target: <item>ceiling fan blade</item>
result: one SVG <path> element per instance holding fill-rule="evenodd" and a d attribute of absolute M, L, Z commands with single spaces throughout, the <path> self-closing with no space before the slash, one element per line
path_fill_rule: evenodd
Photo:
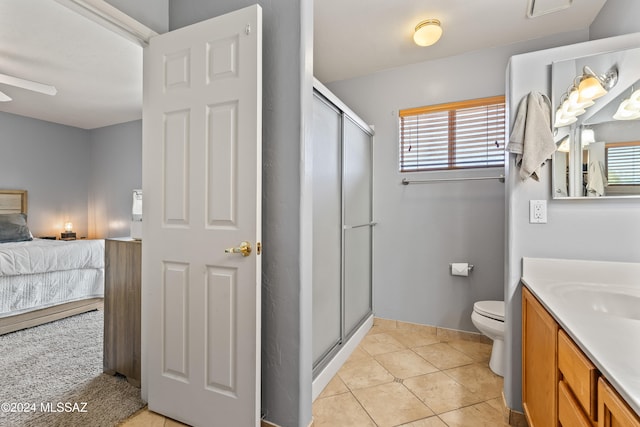
<path fill-rule="evenodd" d="M 0 91 L 0 102 L 7 102 L 12 100 L 13 99 L 4 93 Z"/>
<path fill-rule="evenodd" d="M 0 73 L 0 83 L 25 89 L 53 96 L 57 93 L 57 89 L 53 86 L 29 80 L 27 80 L 12 76 Z"/>

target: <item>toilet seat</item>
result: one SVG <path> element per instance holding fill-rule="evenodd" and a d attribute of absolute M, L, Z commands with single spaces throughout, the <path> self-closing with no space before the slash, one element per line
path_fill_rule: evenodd
<path fill-rule="evenodd" d="M 483 316 L 499 321 L 504 322 L 505 308 L 504 301 L 479 301 L 474 303 L 474 311 Z"/>

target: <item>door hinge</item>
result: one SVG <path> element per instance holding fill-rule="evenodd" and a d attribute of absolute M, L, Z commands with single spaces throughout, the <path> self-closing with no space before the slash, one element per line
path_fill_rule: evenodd
<path fill-rule="evenodd" d="M 245 33 L 246 35 L 250 35 L 251 33 L 251 25 L 249 24 L 247 24 L 245 28 Z"/>

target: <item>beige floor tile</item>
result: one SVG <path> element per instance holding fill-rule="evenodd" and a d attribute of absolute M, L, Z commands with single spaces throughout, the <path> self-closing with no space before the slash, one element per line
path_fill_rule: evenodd
<path fill-rule="evenodd" d="M 503 389 L 503 378 L 495 374 L 487 367 L 477 363 L 470 365 L 463 366 L 443 371 L 448 375 L 473 392 L 486 397 L 482 400 L 487 400 L 500 397 Z"/>
<path fill-rule="evenodd" d="M 419 347 L 413 349 L 416 353 L 435 366 L 440 369 L 447 369 L 470 364 L 474 362 L 470 357 L 452 347 L 446 343 L 438 343 L 425 346 Z"/>
<path fill-rule="evenodd" d="M 347 387 L 351 390 L 373 386 L 394 381 L 394 377 L 381 365 L 371 357 L 348 361 L 339 370 L 338 374 Z"/>
<path fill-rule="evenodd" d="M 387 334 L 391 336 L 408 348 L 413 348 L 433 344 L 440 342 L 440 339 L 434 334 L 418 330 L 410 329 L 398 329 L 391 331 L 387 331 Z"/>
<path fill-rule="evenodd" d="M 397 427 L 448 427 L 438 416 L 434 416 L 406 424 Z"/>
<path fill-rule="evenodd" d="M 353 393 L 356 398 L 379 427 L 391 427 L 399 424 L 421 419 L 435 414 L 428 408 L 405 387 L 401 383 L 394 382 L 363 389 L 354 390 Z"/>
<path fill-rule="evenodd" d="M 169 418 L 166 418 L 166 420 L 164 426 L 165 427 L 190 427 L 185 424 L 179 422 Z"/>
<path fill-rule="evenodd" d="M 372 356 L 369 354 L 359 346 L 357 347 L 356 347 L 347 360 L 347 362 L 353 361 L 365 358 L 369 358 Z"/>
<path fill-rule="evenodd" d="M 318 399 L 314 402 L 312 411 L 314 423 L 314 427 L 335 427 L 339 426 L 362 427 L 377 427 L 366 412 L 351 393 L 345 393 L 339 395 Z"/>
<path fill-rule="evenodd" d="M 437 327 L 433 326 L 413 323 L 407 322 L 397 321 L 397 329 L 405 329 L 417 331 L 430 335 L 437 335 Z"/>
<path fill-rule="evenodd" d="M 440 418 L 450 427 L 467 427 L 471 426 L 478 427 L 495 427 L 504 426 L 508 427 L 508 424 L 504 423 L 501 413 L 486 403 L 482 403 L 478 404 L 442 414 L 440 414 Z"/>
<path fill-rule="evenodd" d="M 165 427 L 165 417 L 150 411 L 145 408 L 145 409 L 135 414 L 120 424 L 119 423 L 119 427 Z"/>
<path fill-rule="evenodd" d="M 376 356 L 375 359 L 396 378 L 404 379 L 438 371 L 436 367 L 431 364 L 411 350 L 407 349 L 402 351 L 387 353 Z"/>
<path fill-rule="evenodd" d="M 442 328 L 437 328 L 437 334 L 443 341 L 458 340 L 474 341 L 477 342 L 492 343 L 491 339 L 480 333 L 476 333 Z"/>
<path fill-rule="evenodd" d="M 339 376 L 335 375 L 331 380 L 324 389 L 318 397 L 318 398 L 322 398 L 344 393 L 349 391 L 348 387 L 344 383 Z"/>
<path fill-rule="evenodd" d="M 380 318 L 375 317 L 373 322 L 373 326 L 378 328 L 381 329 L 396 329 L 397 327 L 397 321 L 395 320 Z"/>
<path fill-rule="evenodd" d="M 488 363 L 490 359 L 492 348 L 492 344 L 471 341 L 459 340 L 453 340 L 446 343 L 457 350 L 462 352 L 477 362 L 484 362 Z"/>
<path fill-rule="evenodd" d="M 472 392 L 442 372 L 438 372 L 404 380 L 404 385 L 417 396 L 431 409 L 438 414 L 481 402 L 485 400 L 484 397 Z"/>
<path fill-rule="evenodd" d="M 506 408 L 505 407 L 502 396 L 497 398 L 488 400 L 485 402 L 501 413 L 504 414 Z"/>
<path fill-rule="evenodd" d="M 406 347 L 386 332 L 366 336 L 362 341 L 359 346 L 372 356 L 406 349 Z"/>

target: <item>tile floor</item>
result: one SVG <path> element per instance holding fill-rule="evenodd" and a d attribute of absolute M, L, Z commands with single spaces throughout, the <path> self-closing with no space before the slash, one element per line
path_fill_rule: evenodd
<path fill-rule="evenodd" d="M 376 319 L 372 329 L 340 370 L 313 404 L 314 427 L 495 427 L 509 426 L 503 421 L 502 394 L 503 380 L 487 368 L 492 344 L 467 339 L 470 337 L 442 333 L 439 329 L 380 319 Z M 176 427 L 183 425 L 143 409 L 120 425 L 124 427 Z"/>

